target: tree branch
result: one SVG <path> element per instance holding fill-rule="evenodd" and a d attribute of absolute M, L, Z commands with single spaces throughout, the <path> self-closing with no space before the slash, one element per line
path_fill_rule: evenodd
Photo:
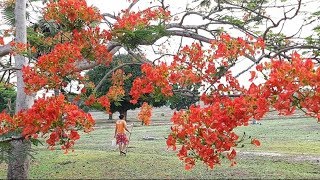
<path fill-rule="evenodd" d="M 8 143 L 14 140 L 23 140 L 26 138 L 22 136 L 18 136 L 20 137 L 12 137 L 0 140 L 0 143 Z"/>
<path fill-rule="evenodd" d="M 280 54 L 287 51 L 295 49 L 310 49 L 319 50 L 320 52 L 320 46 L 304 45 L 300 45 L 302 46 L 294 46 L 286 47 L 275 52 L 274 51 L 274 55 L 270 56 L 271 59 L 274 58 Z"/>
<path fill-rule="evenodd" d="M 21 70 L 21 68 L 11 67 L 7 68 L 0 69 L 0 72 L 11 70 Z"/>
<path fill-rule="evenodd" d="M 115 20 L 117 19 L 116 16 L 109 13 L 105 13 L 101 14 L 102 16 L 111 18 Z"/>
<path fill-rule="evenodd" d="M 279 26 L 282 21 L 288 20 L 292 19 L 297 16 L 300 10 L 301 6 L 301 4 L 302 0 L 299 0 L 298 3 L 298 7 L 294 14 L 290 17 L 286 17 L 288 16 L 286 14 L 289 12 L 284 12 L 284 17 L 280 19 L 277 23 L 273 23 L 273 25 L 268 27 L 267 28 L 263 34 L 263 39 L 266 39 L 267 34 L 271 29 Z"/>
<path fill-rule="evenodd" d="M 9 44 L 5 44 L 7 45 L 0 46 L 0 57 L 2 57 L 9 54 L 11 51 L 11 45 Z"/>
<path fill-rule="evenodd" d="M 208 43 L 210 43 L 213 39 L 208 38 L 204 36 L 198 34 L 190 31 L 176 30 L 167 30 L 167 31 L 169 35 L 178 36 L 193 38 L 194 39 Z"/>
<path fill-rule="evenodd" d="M 135 0 L 129 5 L 130 6 L 126 9 L 130 11 L 134 6 L 135 5 L 141 0 Z"/>
<path fill-rule="evenodd" d="M 76 64 L 76 68 L 80 71 L 87 70 L 92 68 L 100 64 L 97 63 L 99 62 L 93 61 L 95 62 L 89 62 L 86 60 L 82 60 L 82 61 Z M 116 52 L 120 50 L 121 46 L 119 43 L 115 43 L 113 42 L 108 45 L 108 50 L 111 54 L 115 54 Z"/>
<path fill-rule="evenodd" d="M 137 62 L 134 62 L 130 63 L 125 63 L 118 66 L 114 68 L 104 75 L 104 77 L 103 77 L 95 88 L 93 92 L 94 93 L 95 93 L 99 90 L 102 85 L 102 84 L 107 78 L 109 76 L 115 71 L 118 69 L 119 69 L 125 66 L 132 65 L 140 65 L 143 63 Z"/>

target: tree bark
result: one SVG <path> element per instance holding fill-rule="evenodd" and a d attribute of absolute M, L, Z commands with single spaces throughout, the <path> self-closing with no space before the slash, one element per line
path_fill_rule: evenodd
<path fill-rule="evenodd" d="M 28 177 L 30 157 L 29 156 L 29 150 L 31 147 L 30 141 L 26 140 L 14 140 L 10 142 L 12 147 L 10 152 L 12 157 L 9 160 L 7 175 L 7 179 L 27 179 Z M 15 41 L 17 42 L 27 44 L 26 21 L 26 0 L 16 0 L 15 6 L 16 34 Z M 25 84 L 24 84 L 22 75 L 24 74 L 21 70 L 17 70 L 17 88 L 16 109 L 16 113 L 22 110 L 29 109 L 32 105 L 34 100 L 34 96 L 28 96 L 24 91 Z M 19 55 L 14 56 L 16 67 L 19 69 L 28 64 L 27 59 Z"/>
<path fill-rule="evenodd" d="M 113 120 L 113 113 L 110 113 L 109 116 L 108 120 Z"/>
<path fill-rule="evenodd" d="M 30 158 L 28 154 L 30 150 L 31 146 L 30 141 L 22 140 L 14 140 L 10 142 L 11 146 L 10 157 L 8 166 L 7 177 L 9 179 L 27 179 L 28 177 L 29 168 L 30 164 Z"/>
<path fill-rule="evenodd" d="M 5 44 L 7 45 L 0 46 L 0 57 L 4 56 L 9 54 L 11 50 L 11 48 L 10 44 Z"/>
<path fill-rule="evenodd" d="M 121 114 L 124 115 L 124 120 L 128 121 L 127 120 L 127 109 L 122 109 L 118 111 L 121 116 Z"/>

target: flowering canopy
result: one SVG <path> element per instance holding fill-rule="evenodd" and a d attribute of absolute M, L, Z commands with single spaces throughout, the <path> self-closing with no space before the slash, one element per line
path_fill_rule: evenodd
<path fill-rule="evenodd" d="M 282 60 L 273 59 L 269 62 L 257 66 L 256 71 L 252 71 L 250 81 L 254 80 L 259 73 L 264 74 L 265 82 L 261 84 L 252 83 L 248 88 L 242 87 L 229 69 L 242 57 L 252 57 L 264 50 L 265 45 L 262 39 L 244 38 L 234 38 L 227 34 L 223 33 L 215 40 L 210 42 L 210 48 L 205 48 L 199 43 L 193 43 L 182 48 L 172 59 L 170 63 L 163 62 L 156 64 L 146 63 L 141 66 L 143 75 L 135 79 L 130 94 L 132 98 L 131 103 L 137 103 L 140 98 L 147 95 L 170 97 L 174 94 L 173 86 L 184 88 L 194 84 L 202 84 L 206 89 L 202 92 L 200 99 L 205 105 L 192 105 L 188 109 L 175 112 L 172 118 L 171 132 L 167 139 L 167 146 L 175 151 L 178 147 L 178 157 L 185 162 L 185 169 L 191 169 L 199 159 L 211 168 L 221 163 L 221 156 L 225 156 L 234 166 L 239 137 L 234 131 L 235 127 L 246 126 L 251 118 L 260 119 L 268 112 L 270 108 L 274 108 L 284 115 L 292 114 L 296 108 L 303 109 L 307 115 L 320 119 L 320 78 L 320 70 L 311 60 L 303 58 L 295 52 L 290 60 Z M 170 12 L 163 8 L 150 8 L 136 12 L 126 10 L 116 18 L 113 26 L 108 30 L 101 30 L 96 24 L 101 22 L 102 17 L 95 7 L 88 7 L 85 0 L 60 0 L 48 2 L 43 12 L 45 20 L 55 22 L 60 29 L 58 33 L 51 37 L 45 37 L 41 40 L 50 47 L 50 51 L 38 57 L 36 62 L 22 68 L 26 94 L 34 93 L 42 89 L 51 90 L 58 90 L 64 87 L 72 80 L 76 80 L 84 86 L 75 101 L 83 95 L 87 97 L 85 104 L 89 106 L 99 102 L 109 112 L 111 101 L 120 101 L 124 95 L 123 82 L 128 76 L 124 74 L 122 70 L 115 71 L 112 76 L 113 84 L 106 94 L 97 99 L 93 93 L 88 95 L 86 78 L 81 75 L 81 69 L 78 65 L 82 63 L 88 63 L 109 65 L 112 60 L 112 53 L 107 49 L 112 41 L 125 45 L 129 42 L 141 43 L 162 35 L 166 21 L 170 20 Z M 19 130 L 24 138 L 36 138 L 40 135 L 45 138 L 50 148 L 54 148 L 58 144 L 66 151 L 71 148 L 80 137 L 78 130 L 91 131 L 94 125 L 94 121 L 91 116 L 80 109 L 73 103 L 67 101 L 63 94 L 55 96 L 39 98 L 30 109 L 22 111 L 12 117 L 3 111 L 0 115 L 0 136 L 14 130 Z M 150 124 L 152 106 L 144 102 L 138 117 L 146 125 Z M 16 53 L 22 53 L 31 46 L 15 44 L 14 49 Z M 252 144 L 260 146 L 259 140 L 251 139 Z M 135 48 L 137 44 L 129 44 L 128 48 Z M 4 41 L 0 36 L 0 46 Z"/>

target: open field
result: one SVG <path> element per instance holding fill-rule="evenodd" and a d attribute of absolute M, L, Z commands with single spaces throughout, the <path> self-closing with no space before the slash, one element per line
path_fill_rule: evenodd
<path fill-rule="evenodd" d="M 260 148 L 255 147 L 247 142 L 243 148 L 237 148 L 238 153 L 237 160 L 238 165 L 232 168 L 227 160 L 213 170 L 209 170 L 198 161 L 196 168 L 191 171 L 185 171 L 183 164 L 177 157 L 176 153 L 166 148 L 165 138 L 170 131 L 170 127 L 169 122 L 170 112 L 160 113 L 164 111 L 159 111 L 157 117 L 154 122 L 159 124 L 154 126 L 143 127 L 139 125 L 134 127 L 129 147 L 127 156 L 119 156 L 117 150 L 111 146 L 111 141 L 114 133 L 113 124 L 99 118 L 98 123 L 99 128 L 89 134 L 84 134 L 75 146 L 75 152 L 71 152 L 66 154 L 59 150 L 53 151 L 47 150 L 46 146 L 35 147 L 33 153 L 35 158 L 31 162 L 30 178 L 48 179 L 67 178 L 67 179 L 80 178 L 96 178 L 119 179 L 124 178 L 128 179 L 155 178 L 159 179 L 186 178 L 204 178 L 208 179 L 221 178 L 239 178 L 244 179 L 253 178 L 276 179 L 282 178 L 285 179 L 320 179 L 320 126 L 315 119 L 307 119 L 309 118 L 261 121 L 262 125 L 251 125 L 247 127 L 238 128 L 236 131 L 240 134 L 244 132 L 259 139 L 262 144 Z M 0 178 L 6 178 L 6 165 L 0 163 Z M 155 137 L 155 140 L 143 140 L 145 136 Z M 132 121 L 135 121 L 133 115 L 129 113 L 130 125 Z"/>

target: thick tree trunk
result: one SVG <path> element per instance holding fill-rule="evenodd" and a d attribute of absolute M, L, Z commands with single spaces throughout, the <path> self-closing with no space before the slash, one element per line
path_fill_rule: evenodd
<path fill-rule="evenodd" d="M 30 141 L 22 140 L 15 140 L 10 142 L 12 147 L 10 154 L 11 153 L 10 161 L 9 162 L 8 167 L 7 178 L 10 179 L 26 179 L 28 178 L 29 166 L 30 157 L 28 155 L 29 151 L 31 147 Z"/>
<path fill-rule="evenodd" d="M 11 151 L 12 158 L 10 158 L 8 166 L 7 179 L 27 179 L 28 177 L 29 166 L 30 158 L 28 154 L 31 145 L 30 141 L 24 140 L 14 140 L 10 142 L 12 146 Z M 26 0 L 16 0 L 15 7 L 16 32 L 15 41 L 21 43 L 27 43 L 26 26 Z M 22 110 L 27 109 L 32 106 L 34 98 L 25 94 L 24 89 L 25 85 L 22 76 L 23 74 L 21 70 L 17 70 L 17 88 L 16 109 L 16 113 Z M 28 61 L 22 56 L 16 55 L 15 59 L 16 68 L 21 69 L 23 66 L 28 64 Z"/>

